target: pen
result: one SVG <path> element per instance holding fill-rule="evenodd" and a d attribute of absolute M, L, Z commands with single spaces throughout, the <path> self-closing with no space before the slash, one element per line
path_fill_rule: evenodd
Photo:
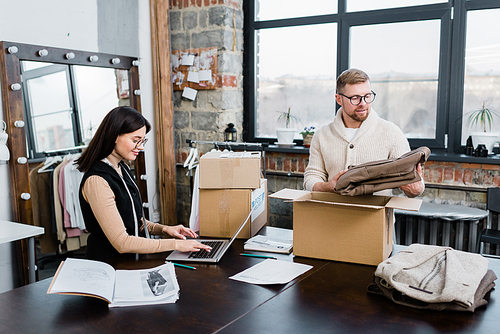
<path fill-rule="evenodd" d="M 195 270 L 196 270 L 196 268 L 191 266 L 183 265 L 184 264 L 173 263 L 174 266 L 177 266 L 190 269 Z"/>
<path fill-rule="evenodd" d="M 240 253 L 240 257 L 241 256 L 256 257 L 261 258 L 278 259 L 275 257 L 262 255 L 252 254 Z"/>

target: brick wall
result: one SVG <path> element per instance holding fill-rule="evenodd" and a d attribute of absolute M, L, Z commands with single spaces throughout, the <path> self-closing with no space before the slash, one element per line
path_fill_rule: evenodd
<path fill-rule="evenodd" d="M 174 109 L 174 123 L 176 162 L 183 163 L 187 157 L 189 150 L 186 139 L 206 141 L 216 141 L 223 140 L 223 133 L 228 123 L 234 123 L 239 135 L 242 131 L 243 113 L 243 96 L 242 73 L 243 51 L 243 15 L 242 8 L 243 0 L 169 0 L 169 10 L 171 45 L 172 50 L 181 50 L 195 48 L 217 48 L 217 88 L 212 90 L 199 90 L 195 101 L 188 100 L 181 97 L 182 91 L 174 91 L 173 97 Z M 190 205 L 190 179 L 185 168 L 178 167 L 176 176 L 177 182 L 177 213 L 179 223 L 185 223 L 189 221 Z M 202 152 L 211 149 L 200 147 Z"/>

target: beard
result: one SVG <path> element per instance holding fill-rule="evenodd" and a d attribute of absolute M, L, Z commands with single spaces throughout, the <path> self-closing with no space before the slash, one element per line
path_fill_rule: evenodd
<path fill-rule="evenodd" d="M 351 112 L 350 113 L 346 111 L 345 114 L 350 118 L 358 122 L 362 122 L 366 120 L 369 114 L 370 110 L 368 108 L 365 115 L 362 116 L 356 113 L 357 108 Z"/>

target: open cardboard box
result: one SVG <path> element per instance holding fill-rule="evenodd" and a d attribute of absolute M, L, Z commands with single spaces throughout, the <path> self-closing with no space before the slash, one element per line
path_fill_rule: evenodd
<path fill-rule="evenodd" d="M 294 255 L 322 259 L 363 264 L 376 266 L 387 258 L 392 251 L 393 233 L 393 209 L 398 209 L 414 211 L 419 211 L 422 200 L 399 197 L 368 195 L 364 196 L 345 196 L 334 193 L 316 192 L 288 189 L 282 189 L 268 197 L 293 200 L 293 249 Z"/>
<path fill-rule="evenodd" d="M 247 239 L 255 235 L 268 221 L 268 214 L 267 179 L 260 179 L 261 185 L 258 189 L 200 189 L 200 196 L 199 200 L 200 210 L 200 236 L 206 237 L 229 238 L 233 235 L 247 215 L 250 209 L 254 209 L 250 220 L 236 237 Z"/>
<path fill-rule="evenodd" d="M 199 171 L 200 175 L 200 189 L 239 189 L 243 188 L 256 189 L 260 187 L 261 171 L 261 152 L 257 151 L 249 152 L 225 152 L 215 151 L 204 154 L 200 159 Z"/>

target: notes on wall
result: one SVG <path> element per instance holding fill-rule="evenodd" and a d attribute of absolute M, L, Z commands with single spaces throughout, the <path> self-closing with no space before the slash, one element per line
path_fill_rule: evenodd
<path fill-rule="evenodd" d="M 171 57 L 172 78 L 173 90 L 183 90 L 183 97 L 193 100 L 196 98 L 196 94 L 198 90 L 207 89 L 217 89 L 217 47 L 212 48 L 199 48 L 183 50 L 173 50 Z"/>

